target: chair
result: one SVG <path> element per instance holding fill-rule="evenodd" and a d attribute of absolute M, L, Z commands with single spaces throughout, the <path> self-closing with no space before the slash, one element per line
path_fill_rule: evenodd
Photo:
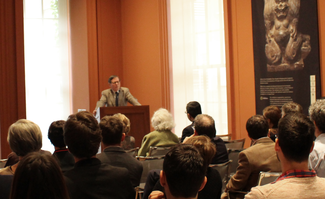
<path fill-rule="evenodd" d="M 222 192 L 224 192 L 226 185 L 229 179 L 230 171 L 230 165 L 232 161 L 233 160 L 229 160 L 229 161 L 224 163 L 218 164 L 210 164 L 209 167 L 213 168 L 211 169 L 216 169 L 219 173 L 222 180 Z"/>
<path fill-rule="evenodd" d="M 0 159 L 0 168 L 4 168 L 4 167 L 6 163 L 7 159 Z"/>
<path fill-rule="evenodd" d="M 163 169 L 163 166 L 164 156 L 145 157 L 137 156 L 137 159 L 141 162 L 143 166 L 143 170 L 139 186 L 135 188 L 136 194 L 135 198 L 138 199 L 138 198 L 141 199 L 149 171 L 153 169 Z"/>
<path fill-rule="evenodd" d="M 223 135 L 216 135 L 219 137 L 224 141 L 230 141 L 231 139 L 232 134 L 225 134 Z"/>
<path fill-rule="evenodd" d="M 244 149 L 228 149 L 228 156 L 229 160 L 233 160 L 232 161 L 230 165 L 230 176 L 231 176 L 236 173 L 236 172 L 238 165 L 238 159 L 239 153 Z"/>
<path fill-rule="evenodd" d="M 7 199 L 9 198 L 11 189 L 11 185 L 13 181 L 13 175 L 0 175 L 0 198 Z"/>
<path fill-rule="evenodd" d="M 224 140 L 227 149 L 243 149 L 245 141 L 245 138 L 241 139 L 235 140 L 225 141 Z"/>
<path fill-rule="evenodd" d="M 138 154 L 139 147 L 137 147 L 132 149 L 126 150 L 125 151 L 125 152 L 133 157 L 136 157 Z"/>
<path fill-rule="evenodd" d="M 275 181 L 282 173 L 280 172 L 264 172 L 262 171 L 259 173 L 258 186 L 262 186 L 263 185 L 268 184 Z"/>
<path fill-rule="evenodd" d="M 172 146 L 150 146 L 150 147 L 149 151 L 148 156 L 153 157 L 158 156 L 162 156 L 166 155 L 169 150 L 170 150 Z"/>

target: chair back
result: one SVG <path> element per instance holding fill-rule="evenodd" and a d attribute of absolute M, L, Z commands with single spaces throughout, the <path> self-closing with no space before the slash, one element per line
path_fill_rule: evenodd
<path fill-rule="evenodd" d="M 7 159 L 0 159 L 0 168 L 4 168 L 4 167 L 6 163 Z"/>
<path fill-rule="evenodd" d="M 245 141 L 246 138 L 241 139 L 235 140 L 224 141 L 225 145 L 227 149 L 243 149 Z"/>
<path fill-rule="evenodd" d="M 162 156 L 166 155 L 168 151 L 173 147 L 171 146 L 150 146 L 150 147 L 149 151 L 148 156 L 152 157 L 157 156 Z"/>
<path fill-rule="evenodd" d="M 125 151 L 125 152 L 133 157 L 136 157 L 138 154 L 139 147 L 137 147 L 132 149 L 126 150 Z"/>
<path fill-rule="evenodd" d="M 262 171 L 259 173 L 258 186 L 262 186 L 263 185 L 268 184 L 275 181 L 282 173 L 280 172 L 264 172 Z"/>
<path fill-rule="evenodd" d="M 140 184 L 143 183 L 145 183 L 147 179 L 147 176 L 150 170 L 155 169 L 163 169 L 163 166 L 164 156 L 146 157 L 142 157 L 138 156 L 137 159 L 141 162 L 143 166 L 143 170 L 142 175 L 140 180 Z"/>
<path fill-rule="evenodd" d="M 232 161 L 233 160 L 229 160 L 229 161 L 224 163 L 218 164 L 210 164 L 209 167 L 218 171 L 222 180 L 222 192 L 224 192 L 227 182 L 228 183 L 230 172 L 230 165 Z"/>
<path fill-rule="evenodd" d="M 231 176 L 235 173 L 236 173 L 237 168 L 239 164 L 238 163 L 238 159 L 239 153 L 244 149 L 228 149 L 228 156 L 229 160 L 233 160 L 232 161 L 230 165 L 230 176 Z"/>

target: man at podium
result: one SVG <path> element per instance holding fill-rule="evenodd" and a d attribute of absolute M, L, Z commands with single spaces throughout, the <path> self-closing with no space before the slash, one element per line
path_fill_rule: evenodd
<path fill-rule="evenodd" d="M 102 95 L 100 99 L 97 103 L 95 110 L 93 112 L 94 115 L 96 115 L 98 107 L 104 107 L 105 105 L 108 107 L 127 106 L 127 102 L 128 102 L 135 106 L 139 106 L 141 105 L 137 100 L 137 99 L 133 97 L 128 88 L 124 87 L 121 87 L 121 83 L 119 77 L 115 75 L 113 75 L 109 77 L 108 82 L 110 89 L 105 89 L 107 90 L 102 91 Z"/>

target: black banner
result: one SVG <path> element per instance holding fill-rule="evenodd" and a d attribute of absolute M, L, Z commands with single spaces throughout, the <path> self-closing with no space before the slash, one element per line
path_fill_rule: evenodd
<path fill-rule="evenodd" d="M 280 107 L 287 102 L 293 101 L 302 105 L 304 109 L 304 113 L 307 114 L 309 105 L 317 99 L 321 97 L 320 78 L 319 46 L 318 35 L 317 0 L 252 0 L 253 43 L 254 47 L 255 80 L 256 102 L 256 110 L 257 114 L 262 114 L 262 111 L 266 106 L 273 105 Z"/>

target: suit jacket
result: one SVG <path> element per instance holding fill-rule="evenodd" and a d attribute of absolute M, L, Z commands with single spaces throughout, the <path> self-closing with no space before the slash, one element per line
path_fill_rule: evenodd
<path fill-rule="evenodd" d="M 193 130 L 194 124 L 194 122 L 192 122 L 192 124 L 188 126 L 183 129 L 181 138 L 181 142 L 183 142 L 185 138 L 191 136 L 193 133 L 194 135 L 194 128 Z"/>
<path fill-rule="evenodd" d="M 135 187 L 139 185 L 140 184 L 140 180 L 142 173 L 143 169 L 143 165 L 136 159 L 130 155 L 125 152 L 121 147 L 115 146 L 110 146 L 112 147 L 105 148 L 103 152 L 102 153 L 97 155 L 97 157 L 102 163 L 106 163 L 113 166 L 122 167 L 128 169 L 131 182 L 132 186 Z"/>
<path fill-rule="evenodd" d="M 107 106 L 108 107 L 115 107 L 116 105 L 115 101 L 116 95 L 116 93 L 111 89 L 107 89 L 103 91 L 102 90 L 102 95 L 100 99 L 97 103 L 95 110 L 97 110 L 98 107 L 104 107 L 106 104 Z M 137 99 L 133 97 L 128 88 L 124 87 L 121 87 L 119 91 L 118 104 L 118 106 L 127 106 L 127 102 L 131 103 L 133 105 L 138 106 L 142 105 L 137 101 Z"/>
<path fill-rule="evenodd" d="M 0 175 L 0 198 L 3 199 L 9 199 L 10 194 L 11 190 L 11 186 L 13 181 L 13 177 L 15 176 L 12 175 Z"/>
<path fill-rule="evenodd" d="M 226 147 L 224 142 L 220 137 L 216 136 L 215 138 L 211 140 L 216 146 L 217 151 L 211 162 L 211 164 L 217 164 L 224 163 L 228 161 L 229 161 L 227 148 Z"/>
<path fill-rule="evenodd" d="M 239 153 L 238 166 L 236 172 L 229 181 L 226 186 L 226 190 L 235 191 L 250 191 L 251 188 L 257 185 L 258 181 L 259 172 L 262 171 L 281 172 L 281 166 L 279 161 L 277 158 L 276 153 L 274 149 L 275 143 L 271 139 L 267 137 L 259 138 L 254 145 L 246 149 Z M 227 198 L 227 194 L 226 192 L 221 195 L 223 199 Z"/>
<path fill-rule="evenodd" d="M 89 158 L 76 162 L 74 168 L 64 173 L 66 183 L 70 197 L 70 199 L 132 199 L 135 197 L 135 193 L 129 178 L 127 169 L 124 168 L 111 166 L 100 162 L 100 160 L 96 158 Z"/>
<path fill-rule="evenodd" d="M 67 150 L 69 149 L 63 149 L 59 150 L 55 150 L 53 154 L 54 159 L 55 158 L 59 165 L 62 171 L 62 172 L 66 172 L 68 170 L 72 169 L 74 167 L 75 161 L 73 155 Z"/>

